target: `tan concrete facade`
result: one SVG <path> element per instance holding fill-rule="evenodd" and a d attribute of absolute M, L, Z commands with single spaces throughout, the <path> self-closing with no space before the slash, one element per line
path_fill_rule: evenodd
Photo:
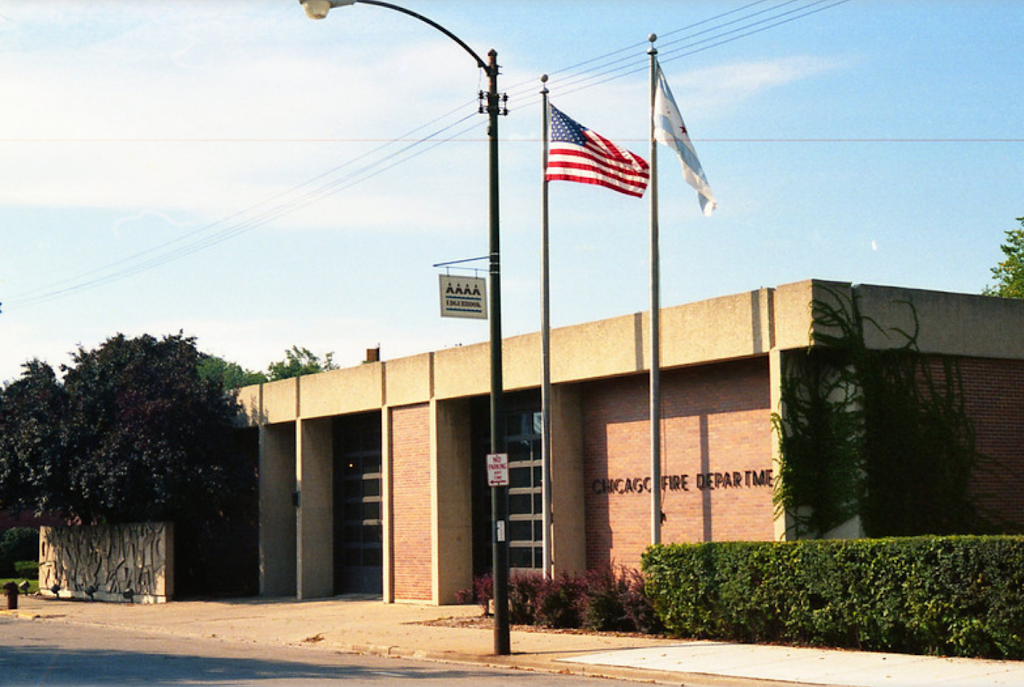
<path fill-rule="evenodd" d="M 337 451 L 332 419 L 370 411 L 379 413 L 381 465 L 382 595 L 386 601 L 417 600 L 443 604 L 471 585 L 474 538 L 474 449 L 473 404 L 489 394 L 489 353 L 487 344 L 477 344 L 244 388 L 239 397 L 249 424 L 260 428 L 261 592 L 266 595 L 328 596 L 338 592 L 335 581 L 334 480 L 331 465 Z M 776 457 L 769 415 L 778 409 L 778 389 L 784 357 L 809 345 L 812 300 L 857 297 L 862 312 L 887 330 L 917 328 L 921 352 L 1001 360 L 1024 360 L 1024 303 L 986 297 L 811 280 L 662 309 L 661 367 L 680 394 L 664 419 L 668 443 L 697 442 L 696 448 L 679 448 L 679 464 L 699 472 L 703 440 L 704 474 L 732 474 L 769 469 Z M 604 395 L 607 419 L 621 434 L 620 413 L 609 380 L 626 379 L 645 386 L 650 354 L 648 313 L 638 313 L 552 331 L 552 545 L 555 570 L 578 571 L 606 555 L 592 550 L 602 538 L 589 534 L 597 502 L 588 481 L 595 474 L 588 451 L 607 450 L 610 479 L 626 468 L 622 445 L 603 449 L 584 435 L 595 392 Z M 771 489 L 732 492 L 700 492 L 689 506 L 682 491 L 672 497 L 678 510 L 665 531 L 680 539 L 783 537 L 784 523 L 771 523 Z M 507 393 L 535 391 L 540 385 L 540 336 L 531 334 L 507 339 L 503 347 L 504 385 Z M 732 395 L 690 407 L 687 395 L 714 393 L 721 375 Z M 627 548 L 615 547 L 617 563 L 634 562 L 624 551 L 643 546 L 642 537 L 612 532 Z M 634 518 L 645 507 L 638 500 L 628 507 L 612 506 L 622 523 Z M 867 343 L 879 349 L 904 343 L 872 331 Z M 751 529 L 729 520 L 726 503 L 742 518 L 764 520 Z M 640 470 L 643 448 L 629 448 L 630 471 Z M 636 424 L 637 437 L 650 429 L 643 417 Z"/>

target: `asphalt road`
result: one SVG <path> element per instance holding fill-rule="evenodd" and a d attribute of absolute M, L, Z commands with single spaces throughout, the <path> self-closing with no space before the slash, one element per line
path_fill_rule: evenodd
<path fill-rule="evenodd" d="M 215 639 L 188 639 L 69 624 L 58 621 L 26 620 L 0 617 L 0 687 L 40 686 L 161 685 L 256 685 L 260 687 L 304 685 L 389 685 L 503 687 L 510 684 L 564 687 L 603 686 L 633 683 L 536 673 L 346 654 L 323 649 L 236 643 Z"/>

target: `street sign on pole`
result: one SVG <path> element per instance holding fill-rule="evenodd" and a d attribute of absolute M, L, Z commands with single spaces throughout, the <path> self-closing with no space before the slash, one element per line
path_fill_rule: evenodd
<path fill-rule="evenodd" d="M 508 457 L 508 453 L 495 453 L 487 455 L 487 465 L 488 487 L 500 487 L 509 485 L 509 478 Z"/>
<path fill-rule="evenodd" d="M 446 275 L 439 275 L 440 282 L 441 317 L 480 319 L 487 319 L 486 280 L 481 278 L 471 277 L 461 277 Z"/>

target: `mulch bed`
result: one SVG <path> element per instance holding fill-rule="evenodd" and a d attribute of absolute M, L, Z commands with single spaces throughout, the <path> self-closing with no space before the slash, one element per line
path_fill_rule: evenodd
<path fill-rule="evenodd" d="M 560 634 L 574 634 L 603 635 L 621 637 L 665 638 L 665 635 L 624 632 L 601 632 L 591 631 L 579 628 L 555 628 L 533 625 L 511 625 L 509 629 L 525 632 L 536 632 Z M 477 629 L 494 629 L 493 616 L 477 615 L 479 616 L 451 617 L 441 618 L 415 623 L 426 626 Z"/>

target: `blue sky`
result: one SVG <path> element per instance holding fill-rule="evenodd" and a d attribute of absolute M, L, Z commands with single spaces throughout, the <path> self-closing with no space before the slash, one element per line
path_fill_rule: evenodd
<path fill-rule="evenodd" d="M 0 2 L 0 381 L 17 377 L 22 363 L 35 356 L 59 366 L 78 345 L 91 349 L 115 333 L 196 335 L 200 349 L 261 370 L 295 343 L 354 366 L 378 343 L 385 359 L 488 340 L 487 323 L 439 318 L 436 263 L 487 254 L 486 117 L 476 114 L 476 92 L 487 84 L 469 56 L 444 36 L 407 16 L 368 5 L 337 9 L 323 22 L 309 21 L 295 0 Z M 494 0 L 406 0 L 403 5 L 448 27 L 481 54 L 497 49 L 511 114 L 501 120 L 503 323 L 506 336 L 538 330 L 541 155 L 539 75 L 549 73 L 552 102 L 579 122 L 647 158 L 647 34 L 656 33 L 663 66 L 720 206 L 706 219 L 667 148 L 659 153 L 662 301 L 666 306 L 811 278 L 977 293 L 988 283 L 1005 233 L 1024 212 L 1024 77 L 1019 39 L 1024 33 L 1024 2 L 769 0 L 753 2 Z M 551 186 L 552 319 L 556 327 L 648 309 L 648 203 L 597 187 L 555 181 Z"/>

